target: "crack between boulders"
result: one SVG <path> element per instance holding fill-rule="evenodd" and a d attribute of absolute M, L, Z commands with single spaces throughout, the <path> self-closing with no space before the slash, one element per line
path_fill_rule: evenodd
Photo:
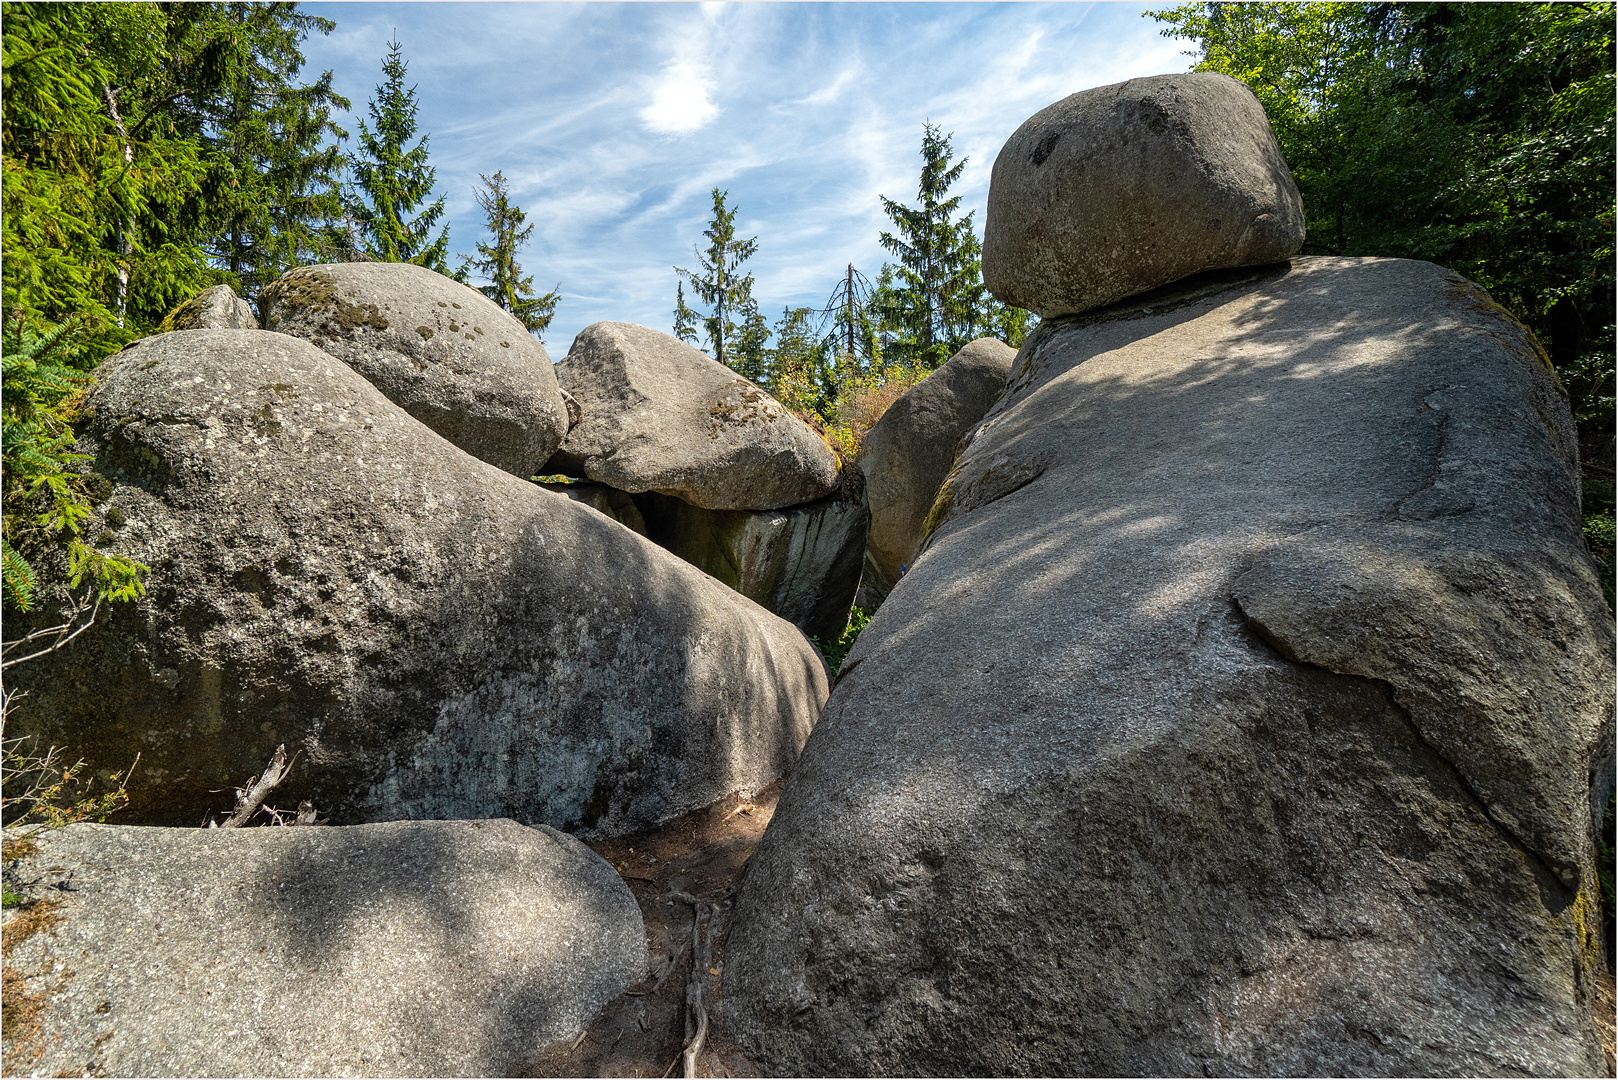
<path fill-rule="evenodd" d="M 1461 788 L 1483 816 L 1507 842 L 1510 846 L 1528 855 L 1567 896 L 1567 903 L 1572 903 L 1575 888 L 1567 884 L 1541 853 L 1522 840 L 1514 831 L 1495 816 L 1466 773 L 1425 735 L 1415 721 L 1411 708 L 1401 700 L 1396 687 L 1388 680 L 1356 672 L 1336 670 L 1323 664 L 1299 658 L 1285 642 L 1258 619 L 1248 614 L 1237 597 L 1233 596 L 1232 601 L 1245 626 L 1250 629 L 1263 645 L 1289 663 L 1339 677 L 1360 679 L 1381 686 L 1387 691 L 1388 697 L 1420 743 L 1448 768 Z"/>

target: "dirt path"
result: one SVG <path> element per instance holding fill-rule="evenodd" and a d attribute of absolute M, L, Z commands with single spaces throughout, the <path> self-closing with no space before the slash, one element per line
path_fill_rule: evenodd
<path fill-rule="evenodd" d="M 727 1038 L 717 1009 L 731 907 L 729 896 L 774 811 L 780 788 L 779 782 L 748 799 L 731 796 L 710 807 L 683 816 L 650 833 L 595 842 L 589 845 L 619 871 L 639 902 L 646 925 L 649 977 L 609 1004 L 575 1044 L 554 1044 L 511 1076 L 659 1077 L 683 1075 L 680 1057 L 686 1042 L 686 990 L 692 971 L 693 907 L 672 894 L 681 893 L 719 904 L 703 936 L 712 942 L 711 960 L 703 977 L 709 1027 L 696 1070 L 698 1076 L 758 1076 L 757 1070 Z"/>

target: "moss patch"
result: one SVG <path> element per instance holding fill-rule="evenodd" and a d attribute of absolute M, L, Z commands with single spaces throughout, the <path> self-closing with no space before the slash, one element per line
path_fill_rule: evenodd
<path fill-rule="evenodd" d="M 374 304 L 352 304 L 339 295 L 333 279 L 317 270 L 305 269 L 291 272 L 271 287 L 266 297 L 266 310 L 278 308 L 288 312 L 305 309 L 328 312 L 320 327 L 330 332 L 347 334 L 362 325 L 385 331 L 390 324 Z"/>

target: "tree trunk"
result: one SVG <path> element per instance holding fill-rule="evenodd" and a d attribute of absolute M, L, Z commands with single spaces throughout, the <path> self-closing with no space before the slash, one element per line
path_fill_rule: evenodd
<path fill-rule="evenodd" d="M 133 230 L 133 220 L 126 216 L 115 234 L 115 248 L 119 256 L 117 267 L 118 282 L 115 300 L 116 322 L 121 329 L 125 324 L 130 276 L 130 257 L 134 248 L 130 236 Z M 132 166 L 134 153 L 118 109 L 114 92 L 107 84 L 103 83 L 102 89 L 109 116 L 120 139 L 126 168 Z"/>

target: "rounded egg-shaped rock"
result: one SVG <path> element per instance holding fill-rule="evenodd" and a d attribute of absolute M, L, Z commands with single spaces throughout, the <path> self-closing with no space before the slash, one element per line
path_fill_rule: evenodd
<path fill-rule="evenodd" d="M 756 385 L 696 349 L 667 334 L 629 323 L 599 322 L 583 329 L 556 370 L 561 386 L 579 402 L 581 418 L 568 434 L 556 465 L 632 494 L 655 490 L 707 509 L 771 510 L 810 502 L 830 494 L 839 483 L 839 462 L 824 439 Z"/>
<path fill-rule="evenodd" d="M 548 353 L 518 320 L 477 291 L 433 271 L 408 263 L 342 263 L 299 268 L 288 272 L 266 293 L 264 328 L 308 340 L 349 365 L 404 410 L 465 451 L 512 474 L 527 478 L 537 473 L 567 433 L 568 417 Z"/>
<path fill-rule="evenodd" d="M 993 165 L 982 264 L 985 286 L 999 299 L 1047 318 L 1096 308 L 1202 271 L 1277 262 L 1299 251 L 1306 231 L 1301 198 L 1260 103 L 1244 84 L 1220 73 L 1194 73 L 1135 79 L 1074 94 L 1034 114 L 1007 140 Z"/>

